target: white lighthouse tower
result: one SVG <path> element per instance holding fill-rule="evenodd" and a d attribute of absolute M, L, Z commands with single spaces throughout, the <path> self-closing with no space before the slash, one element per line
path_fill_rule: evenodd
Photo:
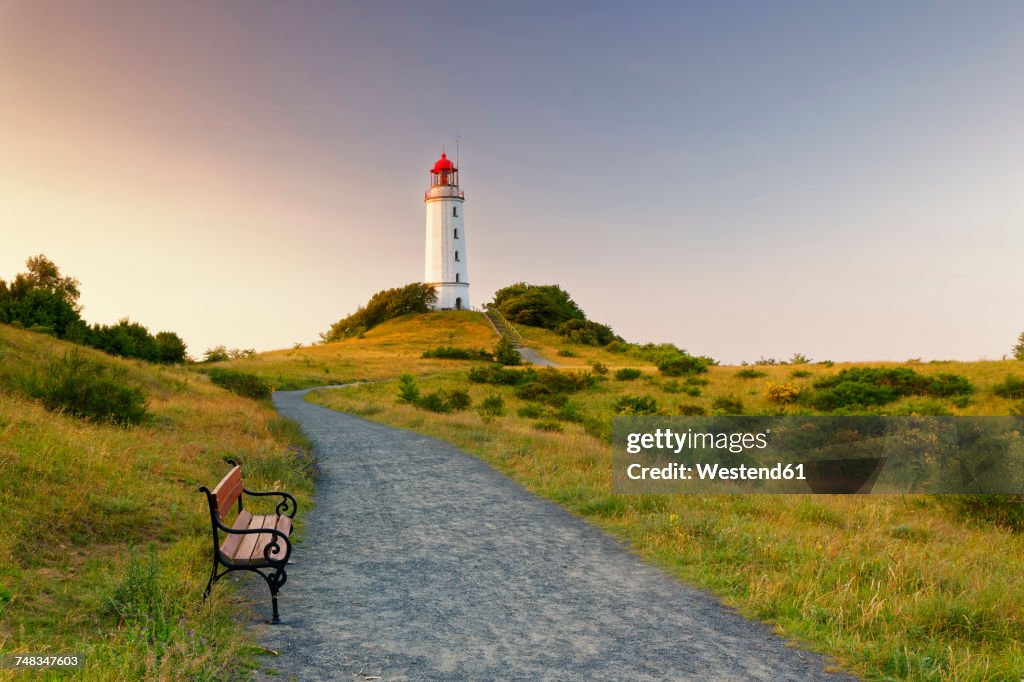
<path fill-rule="evenodd" d="M 466 241 L 463 212 L 464 194 L 460 189 L 458 179 L 458 170 L 444 152 L 430 171 L 430 189 L 425 193 L 426 213 L 426 242 L 424 283 L 432 285 L 438 294 L 434 309 L 462 309 L 470 307 Z"/>

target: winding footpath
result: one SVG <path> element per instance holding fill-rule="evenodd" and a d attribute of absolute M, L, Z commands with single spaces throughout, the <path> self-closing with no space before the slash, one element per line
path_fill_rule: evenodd
<path fill-rule="evenodd" d="M 324 466 L 313 511 L 306 509 L 306 527 L 280 598 L 283 624 L 263 629 L 263 644 L 281 655 L 263 661 L 277 673 L 269 679 L 328 680 L 724 680 L 851 680 L 849 676 L 825 673 L 826 662 L 820 656 L 785 646 L 766 626 L 745 619 L 640 560 L 615 539 L 528 492 L 481 461 L 441 441 L 306 403 L 303 391 L 274 393 L 278 411 L 299 421 L 316 444 Z"/>

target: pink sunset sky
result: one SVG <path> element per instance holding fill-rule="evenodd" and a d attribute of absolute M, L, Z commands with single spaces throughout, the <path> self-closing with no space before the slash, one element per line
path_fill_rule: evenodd
<path fill-rule="evenodd" d="M 1018 40 L 1024 5 L 923 3 L 652 4 L 300 3 L 35 2 L 0 0 L 0 277 L 11 279 L 31 254 L 44 253 L 81 282 L 85 319 L 111 323 L 122 317 L 181 334 L 194 357 L 216 344 L 265 350 L 307 343 L 378 290 L 422 279 L 426 171 L 459 134 L 473 303 L 485 303 L 496 289 L 517 281 L 564 286 L 590 316 L 631 341 L 669 341 L 729 363 L 801 352 L 815 359 L 1000 358 L 1024 329 L 1024 84 L 1024 42 Z"/>

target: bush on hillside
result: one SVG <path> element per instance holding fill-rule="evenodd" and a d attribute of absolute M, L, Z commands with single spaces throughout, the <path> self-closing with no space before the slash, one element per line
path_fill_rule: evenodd
<path fill-rule="evenodd" d="M 449 346 L 440 346 L 426 351 L 421 356 L 426 359 L 446 359 L 483 361 L 487 362 L 492 361 L 494 357 L 492 353 L 482 348 L 478 349 L 464 348 Z"/>
<path fill-rule="evenodd" d="M 712 414 L 719 415 L 739 415 L 743 414 L 744 406 L 740 399 L 732 395 L 714 397 L 712 404 Z"/>
<path fill-rule="evenodd" d="M 381 291 L 373 295 L 364 307 L 360 307 L 356 312 L 334 323 L 326 333 L 321 334 L 322 340 L 326 342 L 337 341 L 358 335 L 386 321 L 405 314 L 429 312 L 437 299 L 437 293 L 432 286 L 420 283 L 412 283 L 400 288 L 395 288 Z"/>
<path fill-rule="evenodd" d="M 399 401 L 408 404 L 416 404 L 420 398 L 420 391 L 412 374 L 405 373 L 401 375 L 398 382 L 399 390 Z"/>
<path fill-rule="evenodd" d="M 126 426 L 140 423 L 147 415 L 145 395 L 140 387 L 129 384 L 123 369 L 85 359 L 75 350 L 52 362 L 41 372 L 33 371 L 21 376 L 18 387 L 27 397 L 39 400 L 46 409 L 67 414 L 95 422 L 105 422 Z"/>
<path fill-rule="evenodd" d="M 1008 374 L 1003 382 L 993 387 L 993 391 L 997 396 L 1010 399 L 1019 399 L 1024 398 L 1024 379 L 1014 376 L 1016 375 Z"/>
<path fill-rule="evenodd" d="M 483 400 L 478 411 L 482 417 L 497 417 L 504 416 L 505 412 L 505 404 L 501 395 L 493 394 Z"/>
<path fill-rule="evenodd" d="M 709 358 L 692 356 L 684 352 L 680 352 L 669 356 L 657 362 L 658 371 L 665 376 L 676 377 L 691 374 L 706 373 L 709 365 L 713 364 Z"/>
<path fill-rule="evenodd" d="M 642 376 L 642 370 L 635 368 L 621 368 L 614 373 L 615 379 L 619 381 L 631 381 L 637 379 Z"/>
<path fill-rule="evenodd" d="M 522 399 L 543 402 L 556 407 L 560 407 L 566 403 L 568 394 L 574 393 L 592 387 L 596 381 L 595 377 L 589 373 L 563 372 L 550 368 L 546 368 L 535 373 L 535 377 L 531 382 L 521 386 L 516 392 L 516 396 Z"/>
<path fill-rule="evenodd" d="M 1015 359 L 1024 361 L 1024 332 L 1022 332 L 1012 350 L 1013 356 Z"/>
<path fill-rule="evenodd" d="M 603 346 L 620 340 L 610 326 L 588 320 L 584 313 L 567 292 L 556 285 L 533 285 L 521 282 L 498 290 L 489 305 L 500 311 L 509 322 L 544 328 L 554 331 L 574 343 Z"/>
<path fill-rule="evenodd" d="M 659 409 L 657 401 L 653 397 L 647 396 L 623 396 L 616 400 L 613 409 L 616 414 L 625 415 L 654 415 L 658 413 Z"/>
<path fill-rule="evenodd" d="M 565 337 L 571 342 L 583 345 L 604 346 L 619 339 L 610 326 L 588 320 L 571 319 L 560 324 L 554 329 L 557 333 Z"/>
<path fill-rule="evenodd" d="M 214 368 L 206 372 L 213 383 L 238 395 L 256 400 L 267 399 L 271 397 L 273 389 L 271 385 L 260 377 L 252 374 L 220 368 Z"/>
<path fill-rule="evenodd" d="M 975 388 L 966 378 L 959 375 L 944 373 L 928 377 L 906 367 L 859 367 L 844 369 L 836 375 L 821 378 L 814 383 L 815 392 L 809 394 L 809 402 L 815 408 L 824 411 L 832 411 L 845 408 L 857 408 L 883 406 L 905 396 L 927 396 L 951 398 L 959 396 L 969 396 Z"/>
<path fill-rule="evenodd" d="M 536 371 L 532 369 L 508 369 L 499 365 L 482 365 L 470 369 L 468 375 L 469 382 L 497 385 L 520 386 L 534 381 L 537 377 Z"/>
<path fill-rule="evenodd" d="M 509 338 L 502 336 L 497 343 L 493 353 L 495 361 L 506 366 L 514 366 L 522 364 L 522 358 L 513 343 Z"/>
<path fill-rule="evenodd" d="M 535 285 L 519 282 L 496 291 L 491 305 L 500 311 L 509 322 L 556 330 L 562 323 L 572 320 L 586 321 L 586 317 L 583 312 L 566 291 L 555 285 Z"/>

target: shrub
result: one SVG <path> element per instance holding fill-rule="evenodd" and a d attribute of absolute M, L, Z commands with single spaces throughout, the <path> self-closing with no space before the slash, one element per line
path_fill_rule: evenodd
<path fill-rule="evenodd" d="M 1012 350 L 1013 356 L 1015 359 L 1024 361 L 1024 333 L 1021 333 L 1016 344 L 1014 346 Z"/>
<path fill-rule="evenodd" d="M 616 401 L 614 405 L 614 413 L 624 415 L 653 415 L 658 413 L 658 405 L 656 400 L 649 396 L 623 396 Z"/>
<path fill-rule="evenodd" d="M 744 406 L 741 400 L 733 395 L 715 397 L 712 402 L 712 410 L 713 414 L 722 415 L 742 415 Z"/>
<path fill-rule="evenodd" d="M 563 432 L 563 427 L 558 421 L 545 420 L 534 422 L 534 428 L 541 431 L 552 432 Z"/>
<path fill-rule="evenodd" d="M 679 404 L 678 408 L 680 416 L 706 416 L 708 413 L 707 409 L 700 405 L 694 404 Z"/>
<path fill-rule="evenodd" d="M 503 399 L 500 395 L 492 394 L 483 400 L 479 409 L 480 415 L 487 417 L 499 417 L 505 415 L 505 404 Z"/>
<path fill-rule="evenodd" d="M 463 389 L 449 389 L 440 391 L 440 395 L 447 405 L 454 411 L 463 411 L 470 407 L 472 402 L 467 390 Z"/>
<path fill-rule="evenodd" d="M 526 400 L 532 400 L 544 402 L 557 407 L 563 405 L 567 399 L 566 394 L 573 393 L 588 388 L 594 384 L 595 380 L 590 373 L 562 372 L 551 368 L 547 368 L 536 373 L 533 381 L 520 387 L 516 393 L 517 397 Z"/>
<path fill-rule="evenodd" d="M 509 338 L 502 336 L 497 343 L 494 349 L 494 359 L 499 363 L 506 366 L 519 365 L 522 363 L 522 358 L 513 343 Z"/>
<path fill-rule="evenodd" d="M 940 373 L 932 376 L 925 390 L 928 395 L 939 397 L 969 396 L 973 392 L 974 388 L 968 379 L 960 375 L 948 373 Z"/>
<path fill-rule="evenodd" d="M 789 364 L 797 365 L 804 364 L 809 364 L 813 361 L 808 357 L 801 353 L 794 353 L 789 360 Z"/>
<path fill-rule="evenodd" d="M 515 370 L 496 365 L 484 365 L 470 369 L 468 377 L 471 382 L 487 384 L 517 386 L 527 384 L 537 379 L 537 372 L 532 369 Z"/>
<path fill-rule="evenodd" d="M 747 379 L 754 379 L 764 377 L 768 375 L 765 372 L 748 368 L 738 370 L 735 376 L 738 378 Z"/>
<path fill-rule="evenodd" d="M 661 361 L 657 364 L 658 371 L 666 376 L 675 377 L 682 376 L 686 374 L 697 374 L 707 372 L 708 365 L 712 364 L 709 358 L 692 356 L 688 354 L 678 354 Z"/>
<path fill-rule="evenodd" d="M 609 368 L 605 364 L 598 361 L 594 361 L 589 364 L 591 364 L 592 370 L 595 374 L 603 376 L 608 374 Z"/>
<path fill-rule="evenodd" d="M 445 400 L 439 391 L 423 395 L 415 403 L 417 407 L 430 411 L 438 413 L 447 413 L 452 411 L 451 407 Z"/>
<path fill-rule="evenodd" d="M 695 376 L 688 376 L 685 381 L 686 385 L 697 386 L 706 386 L 710 383 L 709 379 Z"/>
<path fill-rule="evenodd" d="M 479 349 L 461 348 L 450 346 L 440 346 L 426 351 L 421 356 L 426 359 L 444 359 L 489 361 L 493 360 L 493 354 L 484 349 Z"/>
<path fill-rule="evenodd" d="M 204 362 L 216 362 L 225 361 L 229 359 L 228 349 L 223 345 L 220 345 L 207 349 L 204 354 Z"/>
<path fill-rule="evenodd" d="M 939 496 L 941 501 L 958 516 L 1006 528 L 1016 532 L 1024 531 L 1024 495 L 1018 494 L 991 495 L 977 494 L 975 495 L 947 495 Z"/>
<path fill-rule="evenodd" d="M 974 387 L 965 377 L 946 373 L 927 377 L 910 368 L 902 367 L 889 368 L 867 367 L 843 369 L 838 375 L 821 378 L 813 385 L 822 391 L 810 397 L 811 404 L 819 410 L 828 411 L 849 407 L 865 407 L 885 405 L 901 397 L 913 395 L 947 397 L 970 395 Z"/>
<path fill-rule="evenodd" d="M 582 345 L 603 346 L 618 339 L 610 326 L 587 320 L 572 319 L 562 323 L 555 328 L 556 332 L 571 341 Z"/>
<path fill-rule="evenodd" d="M 572 319 L 586 321 L 584 313 L 572 299 L 568 293 L 556 285 L 535 285 L 519 282 L 496 291 L 491 305 L 499 310 L 510 322 L 524 324 L 554 330 L 563 323 Z"/>
<path fill-rule="evenodd" d="M 87 360 L 75 350 L 68 353 L 61 359 L 52 361 L 41 373 L 34 371 L 21 377 L 18 383 L 21 391 L 28 397 L 39 400 L 47 410 L 61 412 L 93 422 L 106 422 L 124 426 L 139 424 L 147 415 L 145 395 L 140 387 L 129 385 L 122 369 Z"/>
<path fill-rule="evenodd" d="M 412 283 L 403 287 L 380 291 L 372 296 L 365 307 L 361 307 L 354 313 L 333 324 L 329 330 L 321 335 L 323 341 L 330 342 L 359 335 L 379 324 L 404 314 L 428 312 L 437 299 L 437 293 L 431 285 L 419 283 Z"/>
<path fill-rule="evenodd" d="M 413 375 L 407 373 L 401 375 L 398 382 L 399 388 L 399 402 L 416 405 L 420 398 L 420 391 L 415 381 Z"/>
<path fill-rule="evenodd" d="M 526 405 L 519 409 L 517 413 L 520 417 L 535 419 L 539 418 L 543 415 L 544 411 L 540 406 L 531 404 L 530 405 Z"/>
<path fill-rule="evenodd" d="M 766 386 L 766 396 L 769 401 L 778 404 L 789 404 L 795 402 L 800 393 L 800 389 L 796 386 L 788 383 L 780 384 L 769 381 Z"/>
<path fill-rule="evenodd" d="M 266 381 L 256 375 L 237 371 L 219 368 L 212 368 L 207 374 L 213 383 L 241 396 L 257 400 L 270 398 L 273 390 L 272 386 Z"/>
<path fill-rule="evenodd" d="M 1024 398 L 1024 379 L 1019 378 L 1009 373 L 1003 382 L 993 387 L 993 392 L 998 396 L 1010 399 L 1019 399 Z"/>
<path fill-rule="evenodd" d="M 960 395 L 958 396 L 954 396 L 950 398 L 950 403 L 956 407 L 961 409 L 965 408 L 969 405 L 971 401 L 970 396 L 966 395 Z"/>
<path fill-rule="evenodd" d="M 576 353 L 570 349 L 561 349 L 556 353 L 560 357 L 576 357 Z"/>
<path fill-rule="evenodd" d="M 812 372 L 805 370 L 795 370 L 790 373 L 791 378 L 806 378 L 812 376 Z"/>
<path fill-rule="evenodd" d="M 634 368 L 622 368 L 618 370 L 614 374 L 616 380 L 623 381 L 630 381 L 639 378 L 642 374 L 641 370 Z"/>
<path fill-rule="evenodd" d="M 666 382 L 661 385 L 662 390 L 668 393 L 673 394 L 680 393 L 684 391 L 686 387 L 685 387 L 676 380 L 672 380 Z"/>

